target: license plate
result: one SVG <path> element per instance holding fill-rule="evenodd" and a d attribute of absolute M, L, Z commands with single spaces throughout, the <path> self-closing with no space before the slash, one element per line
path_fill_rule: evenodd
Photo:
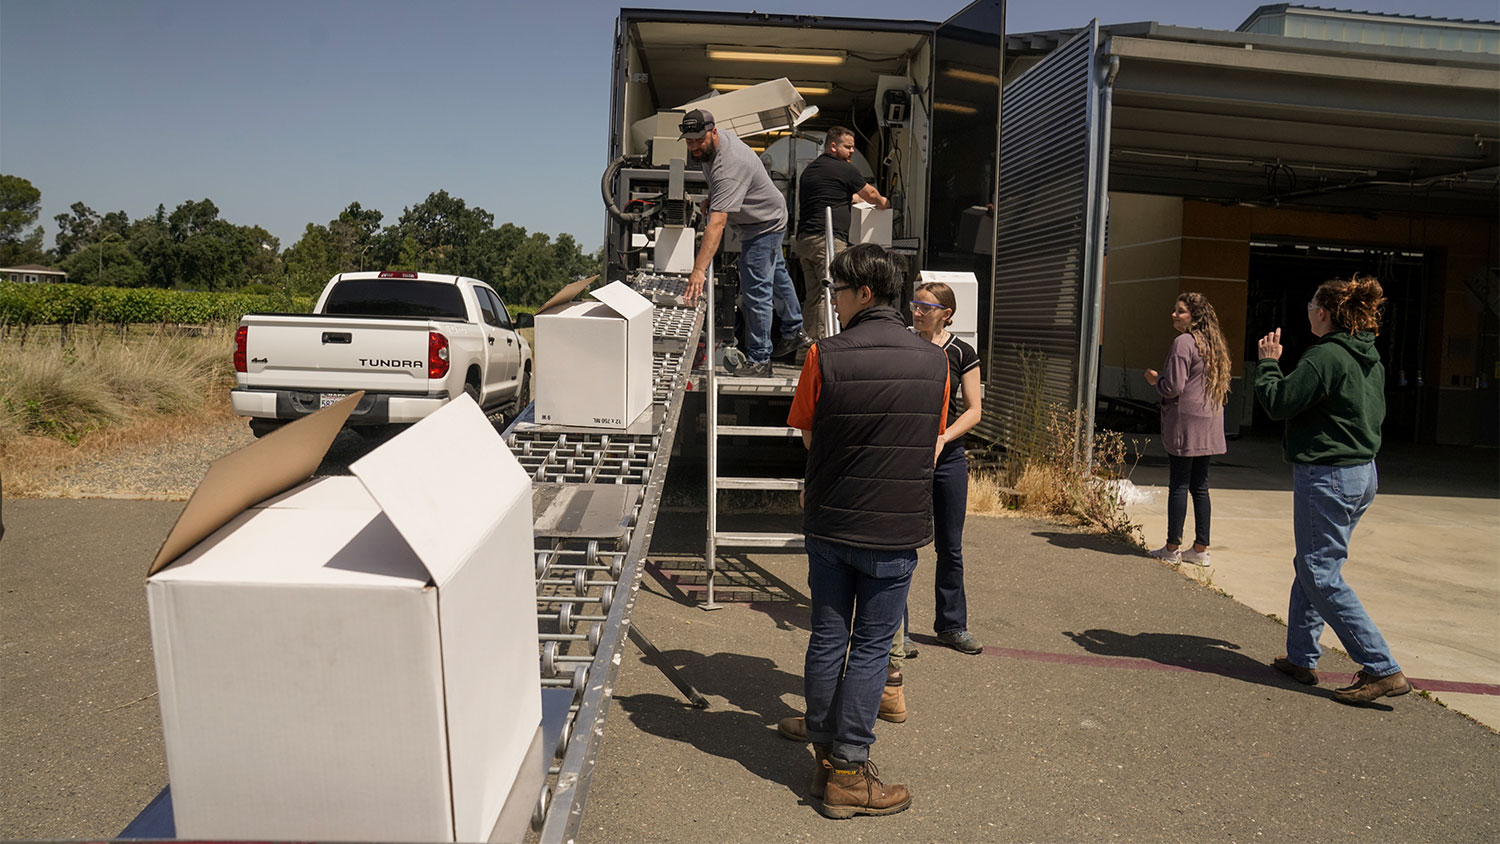
<path fill-rule="evenodd" d="M 345 394 L 320 394 L 319 408 L 322 409 L 330 406 L 347 397 Z"/>

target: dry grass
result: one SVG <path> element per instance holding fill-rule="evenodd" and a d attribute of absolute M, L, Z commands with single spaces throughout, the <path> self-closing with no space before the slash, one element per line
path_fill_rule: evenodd
<path fill-rule="evenodd" d="M 0 473 L 5 479 L 5 495 L 19 497 L 42 486 L 52 473 L 69 462 L 152 441 L 215 420 L 231 418 L 226 394 L 232 381 L 232 335 L 221 331 L 205 336 L 186 336 L 178 332 L 138 328 L 124 337 L 112 327 L 73 327 L 65 341 L 56 330 L 31 332 L 24 343 L 11 339 L 0 343 Z"/>

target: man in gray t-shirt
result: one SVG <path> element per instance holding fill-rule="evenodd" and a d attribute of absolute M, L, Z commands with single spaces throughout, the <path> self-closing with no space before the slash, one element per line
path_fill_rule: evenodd
<path fill-rule="evenodd" d="M 740 274 L 742 311 L 745 317 L 749 365 L 732 374 L 770 376 L 770 358 L 792 355 L 812 342 L 803 332 L 801 307 L 781 250 L 789 218 L 785 200 L 754 152 L 730 130 L 716 128 L 712 114 L 702 108 L 688 111 L 679 127 L 693 159 L 701 162 L 710 193 L 707 203 L 708 221 L 686 291 L 688 301 L 695 301 L 701 293 L 707 270 L 719 248 L 725 226 L 734 224 L 741 238 Z M 782 337 L 773 344 L 770 336 L 772 308 L 781 320 Z"/>

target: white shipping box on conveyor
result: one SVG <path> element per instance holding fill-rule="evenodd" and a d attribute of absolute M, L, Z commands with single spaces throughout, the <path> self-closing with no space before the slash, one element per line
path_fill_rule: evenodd
<path fill-rule="evenodd" d="M 480 841 L 488 839 L 540 721 L 530 480 L 471 398 L 461 396 L 351 465 L 352 477 L 309 478 L 361 395 L 356 394 L 213 463 L 150 568 L 147 592 L 176 834 L 185 839 Z"/>
<path fill-rule="evenodd" d="M 593 278 L 567 285 L 535 314 L 535 343 L 537 363 L 535 422 L 548 425 L 619 429 L 628 427 L 651 406 L 652 394 L 652 303 L 621 282 L 614 282 L 590 293 L 595 301 L 573 300 Z"/>

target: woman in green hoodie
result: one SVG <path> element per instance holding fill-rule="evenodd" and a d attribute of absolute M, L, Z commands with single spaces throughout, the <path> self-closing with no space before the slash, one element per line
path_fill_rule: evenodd
<path fill-rule="evenodd" d="M 1379 631 L 1341 574 L 1353 529 L 1374 498 L 1378 484 L 1374 459 L 1381 444 L 1381 425 L 1385 414 L 1384 369 L 1374 345 L 1384 298 L 1378 281 L 1357 275 L 1349 281 L 1330 281 L 1319 286 L 1307 307 L 1309 327 L 1317 339 L 1290 373 L 1283 374 L 1279 361 L 1282 352 L 1280 328 L 1260 340 L 1255 386 L 1256 397 L 1272 419 L 1286 420 L 1284 455 L 1293 465 L 1294 573 L 1288 616 L 1287 655 L 1274 660 L 1272 666 L 1307 686 L 1319 682 L 1315 668 L 1321 652 L 1318 640 L 1325 622 L 1331 625 L 1347 652 L 1363 666 L 1351 685 L 1335 690 L 1334 698 L 1348 704 L 1408 693 L 1410 687 Z"/>

